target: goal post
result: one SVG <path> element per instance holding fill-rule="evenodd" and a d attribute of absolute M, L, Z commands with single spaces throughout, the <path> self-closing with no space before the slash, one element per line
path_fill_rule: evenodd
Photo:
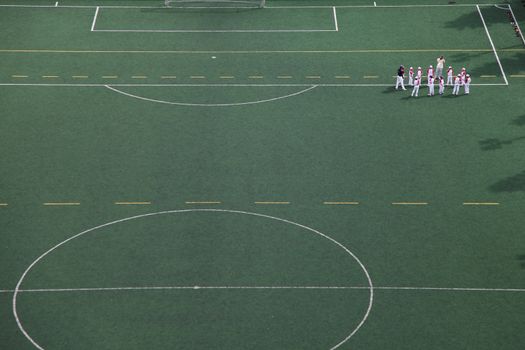
<path fill-rule="evenodd" d="M 264 8 L 265 6 L 266 0 L 164 0 L 166 7 L 197 7 L 198 4 L 200 8 L 201 7 L 214 7 L 218 6 L 237 7 L 253 7 Z"/>

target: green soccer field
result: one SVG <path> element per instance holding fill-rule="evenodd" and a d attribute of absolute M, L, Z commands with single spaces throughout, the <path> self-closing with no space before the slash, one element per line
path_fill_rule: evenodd
<path fill-rule="evenodd" d="M 0 233 L 0 348 L 5 349 L 436 349 L 517 350 L 525 345 L 525 157 L 525 45 L 508 19 L 510 9 L 525 30 L 525 8 L 521 1 L 366 0 L 268 0 L 263 10 L 246 3 L 188 3 L 165 8 L 161 0 L 0 0 Z M 463 66 L 472 77 L 471 94 L 453 96 L 448 85 L 443 96 L 428 97 L 425 78 L 418 99 L 394 87 L 398 65 L 428 68 L 442 54 L 458 74 Z"/>

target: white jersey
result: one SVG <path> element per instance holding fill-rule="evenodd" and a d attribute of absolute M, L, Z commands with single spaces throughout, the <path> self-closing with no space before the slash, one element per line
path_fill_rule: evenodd
<path fill-rule="evenodd" d="M 453 69 L 451 68 L 450 67 L 447 71 L 447 75 L 448 77 L 452 77 L 453 75 Z"/>
<path fill-rule="evenodd" d="M 421 80 L 418 78 L 416 78 L 414 82 L 414 86 L 419 87 L 421 83 Z"/>
<path fill-rule="evenodd" d="M 440 77 L 439 82 L 439 86 L 440 88 L 444 87 L 445 83 L 444 79 L 442 78 L 444 77 Z"/>
<path fill-rule="evenodd" d="M 434 72 L 433 68 L 429 68 L 427 71 L 427 77 L 434 76 Z"/>
<path fill-rule="evenodd" d="M 422 69 L 418 69 L 417 72 L 417 77 L 420 78 L 422 77 Z"/>

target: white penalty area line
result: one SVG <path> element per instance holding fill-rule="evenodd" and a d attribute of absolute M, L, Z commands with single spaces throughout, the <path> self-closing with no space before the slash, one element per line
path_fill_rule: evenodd
<path fill-rule="evenodd" d="M 333 16 L 335 27 L 335 31 L 339 31 L 338 24 L 336 8 L 334 5 L 333 10 Z"/>
<path fill-rule="evenodd" d="M 479 14 L 485 30 L 490 43 L 495 56 L 498 64 L 499 66 L 505 82 L 505 86 L 509 84 L 506 76 L 501 63 L 495 47 L 489 32 L 483 16 L 480 9 L 479 5 L 476 5 L 477 10 Z"/>
<path fill-rule="evenodd" d="M 97 6 L 95 12 L 94 18 L 93 19 L 91 28 L 91 32 L 94 32 L 95 30 L 96 23 L 100 7 Z"/>
<path fill-rule="evenodd" d="M 478 288 L 456 287 L 422 287 L 400 286 L 375 286 L 371 288 L 368 286 L 203 286 L 196 285 L 192 286 L 143 286 L 92 288 L 51 288 L 29 289 L 19 289 L 18 292 L 22 293 L 83 292 L 125 291 L 144 291 L 167 290 L 371 290 L 369 289 L 377 290 L 412 291 L 437 291 L 460 292 L 507 292 L 520 293 L 525 292 L 525 288 Z M 3 289 L 0 293 L 14 293 L 13 289 Z"/>

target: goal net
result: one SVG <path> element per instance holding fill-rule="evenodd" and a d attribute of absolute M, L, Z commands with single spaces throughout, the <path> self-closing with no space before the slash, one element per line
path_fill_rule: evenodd
<path fill-rule="evenodd" d="M 165 0 L 165 7 L 216 7 L 220 6 L 233 7 L 255 7 L 264 8 L 266 0 Z"/>

